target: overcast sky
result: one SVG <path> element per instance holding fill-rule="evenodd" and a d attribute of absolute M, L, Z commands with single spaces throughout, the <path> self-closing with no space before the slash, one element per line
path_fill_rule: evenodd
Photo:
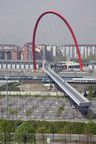
<path fill-rule="evenodd" d="M 59 13 L 63 16 L 64 16 L 71 26 L 76 36 L 77 40 L 79 44 L 96 44 L 96 0 L 0 0 L 0 44 L 15 44 L 21 46 L 22 46 L 27 42 L 31 41 L 32 37 L 32 34 L 35 23 L 39 15 L 43 13 L 44 11 L 49 10 L 53 10 Z"/>

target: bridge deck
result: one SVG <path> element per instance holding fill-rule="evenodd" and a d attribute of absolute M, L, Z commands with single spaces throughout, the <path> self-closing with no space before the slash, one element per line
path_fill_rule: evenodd
<path fill-rule="evenodd" d="M 91 105 L 91 102 L 77 91 L 77 90 L 72 87 L 72 86 L 65 82 L 64 81 L 62 78 L 49 68 L 47 67 L 45 67 L 46 72 L 53 80 L 54 81 L 58 84 L 60 88 L 66 92 L 71 98 L 78 106 L 86 106 L 84 107 L 89 106 Z"/>

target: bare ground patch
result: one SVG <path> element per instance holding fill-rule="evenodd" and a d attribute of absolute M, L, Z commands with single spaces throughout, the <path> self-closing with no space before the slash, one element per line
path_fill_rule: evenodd
<path fill-rule="evenodd" d="M 45 84 L 28 84 L 20 83 L 22 84 L 17 87 L 20 87 L 21 91 L 35 92 L 37 91 L 38 92 L 48 92 L 46 91 L 50 92 L 49 91 L 47 88 L 46 86 L 45 88 Z M 50 90 L 53 91 L 55 90 Z"/>

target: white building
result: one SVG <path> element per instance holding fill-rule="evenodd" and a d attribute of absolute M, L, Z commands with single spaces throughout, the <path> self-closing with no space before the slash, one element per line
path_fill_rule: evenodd
<path fill-rule="evenodd" d="M 78 45 L 80 52 L 81 58 L 87 58 L 87 57 L 96 53 L 96 45 L 91 45 L 93 44 L 87 45 L 83 44 L 85 45 L 81 44 L 83 45 Z M 74 45 L 66 45 L 62 47 L 62 52 L 63 54 L 61 55 L 68 57 L 66 56 L 70 55 L 70 58 L 78 58 L 77 49 L 76 51 L 76 46 Z"/>
<path fill-rule="evenodd" d="M 53 52 L 53 56 L 56 56 L 57 54 L 57 47 L 55 46 L 52 47 Z"/>
<path fill-rule="evenodd" d="M 59 53 L 64 56 L 66 56 L 67 60 L 73 59 L 74 58 L 78 58 L 78 54 L 76 48 L 77 47 L 73 44 L 69 44 L 71 45 L 64 45 L 60 47 L 58 47 L 55 45 L 40 45 L 39 47 L 42 51 L 46 46 L 47 51 L 52 51 L 52 53 L 53 57 L 58 55 L 58 53 Z M 91 43 L 90 45 L 88 44 L 84 45 L 86 44 L 81 44 L 79 45 L 78 46 L 78 47 L 80 51 L 81 59 L 85 58 L 86 60 L 87 58 L 87 57 L 96 53 L 96 44 L 92 45 Z"/>
<path fill-rule="evenodd" d="M 91 70 L 96 70 L 96 61 L 89 61 L 89 66 L 87 67 Z"/>

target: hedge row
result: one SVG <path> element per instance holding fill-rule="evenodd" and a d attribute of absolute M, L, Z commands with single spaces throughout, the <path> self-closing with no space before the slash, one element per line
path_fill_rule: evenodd
<path fill-rule="evenodd" d="M 64 133 L 79 134 L 84 134 L 86 132 L 93 134 L 96 134 L 96 124 L 92 122 L 87 123 L 79 122 L 69 122 L 61 121 L 57 122 L 41 121 L 23 121 L 25 122 L 18 120 L 13 121 L 5 120 L 0 120 L 0 132 L 13 132 L 13 133 L 17 131 L 19 129 L 26 131 L 29 131 L 26 129 L 28 124 L 28 127 L 30 127 L 35 130 L 36 133 L 41 133 L 39 132 L 48 133 Z"/>

